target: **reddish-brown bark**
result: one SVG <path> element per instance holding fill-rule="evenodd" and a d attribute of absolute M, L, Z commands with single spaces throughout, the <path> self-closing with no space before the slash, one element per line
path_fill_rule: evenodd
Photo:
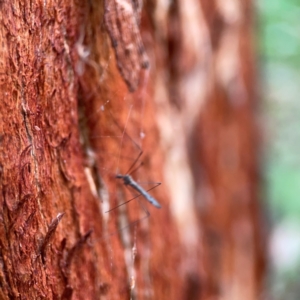
<path fill-rule="evenodd" d="M 237 5 L 234 1 L 229 12 L 217 1 L 175 1 L 166 6 L 161 2 L 147 1 L 142 10 L 139 1 L 71 1 L 25 3 L 17 1 L 2 1 L 0 31 L 1 39 L 0 140 L 0 262 L 1 299 L 147 299 L 257 299 L 263 273 L 258 197 L 257 138 L 254 110 L 255 103 L 251 21 L 248 12 L 251 1 Z M 140 199 L 152 215 L 148 218 L 135 200 L 110 212 L 104 212 L 133 196 L 115 177 L 117 171 L 124 175 L 143 149 L 143 165 L 132 176 L 139 181 L 163 181 L 162 185 L 150 192 L 163 206 L 159 210 Z M 145 61 L 148 55 L 151 68 L 146 70 Z M 107 15 L 117 8 L 121 11 L 116 15 Z M 141 28 L 142 46 L 138 30 L 139 24 Z"/>

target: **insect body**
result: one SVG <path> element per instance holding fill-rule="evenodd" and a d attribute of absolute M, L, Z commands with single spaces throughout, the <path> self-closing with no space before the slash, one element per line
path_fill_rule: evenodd
<path fill-rule="evenodd" d="M 155 198 L 153 197 L 146 191 L 136 182 L 133 180 L 131 176 L 127 174 L 125 175 L 118 174 L 117 176 L 116 174 L 116 178 L 122 179 L 125 186 L 129 185 L 130 186 L 137 191 L 148 201 L 153 205 L 158 208 L 161 208 L 161 206 Z"/>

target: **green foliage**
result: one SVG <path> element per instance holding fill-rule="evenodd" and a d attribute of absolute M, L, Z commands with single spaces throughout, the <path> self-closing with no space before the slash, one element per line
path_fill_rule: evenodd
<path fill-rule="evenodd" d="M 274 219 L 285 219 L 283 218 L 293 219 L 293 222 L 299 222 L 300 218 L 300 203 L 299 199 L 300 191 L 300 174 L 299 169 L 285 164 L 283 163 L 279 164 L 274 160 L 270 162 L 269 168 L 266 175 L 268 179 L 269 185 L 267 188 L 268 190 L 268 198 L 272 200 L 271 204 L 273 207 Z"/>
<path fill-rule="evenodd" d="M 300 51 L 300 25 L 299 21 L 300 17 L 300 5 L 299 1 L 294 0 L 283 1 L 285 0 L 265 0 L 260 2 L 262 38 L 261 42 L 262 52 L 269 60 L 278 60 L 287 64 L 290 64 L 290 67 L 296 67 L 300 65 L 299 55 Z"/>
<path fill-rule="evenodd" d="M 300 229 L 300 121 L 300 0 L 264 0 L 259 2 L 259 48 L 261 59 L 261 68 L 263 72 L 263 81 L 261 87 L 264 109 L 264 118 L 266 130 L 265 165 L 266 193 L 273 222 L 274 233 L 283 226 L 283 236 L 288 235 L 282 224 L 292 223 L 295 227 L 296 237 Z M 291 252 L 292 244 L 286 244 L 283 237 L 282 243 L 286 253 L 277 252 L 270 275 L 270 291 L 272 299 L 276 300 L 287 299 L 299 299 L 299 287 L 300 253 L 298 247 L 298 252 Z M 294 264 L 287 266 L 280 264 L 280 260 L 284 261 L 286 257 L 290 257 L 293 253 Z"/>
<path fill-rule="evenodd" d="M 266 167 L 267 193 L 274 216 L 281 219 L 294 218 L 298 219 L 300 225 L 300 157 L 299 153 L 300 145 L 300 27 L 300 2 L 297 0 L 265 0 L 259 2 L 260 20 L 260 54 L 262 58 L 262 64 L 264 73 L 263 94 L 265 102 L 265 110 L 268 142 L 266 152 Z"/>

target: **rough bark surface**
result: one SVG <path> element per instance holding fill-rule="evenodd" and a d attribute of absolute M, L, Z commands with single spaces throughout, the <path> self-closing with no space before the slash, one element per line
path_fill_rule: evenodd
<path fill-rule="evenodd" d="M 258 299 L 264 268 L 258 197 L 257 129 L 255 121 L 254 64 L 251 1 L 196 1 L 146 1 L 142 7 L 142 1 L 5 1 L 0 2 L 0 67 L 0 202 L 0 299 Z M 137 158 L 144 164 L 131 175 L 138 182 L 162 181 L 162 185 L 149 192 L 162 204 L 161 210 L 153 207 L 140 197 L 122 206 L 118 205 L 136 196 L 136 192 L 125 188 L 121 181 L 115 178 L 116 174 L 126 174 Z"/>

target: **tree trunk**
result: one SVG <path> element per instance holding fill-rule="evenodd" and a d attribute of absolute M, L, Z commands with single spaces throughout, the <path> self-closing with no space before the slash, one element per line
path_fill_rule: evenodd
<path fill-rule="evenodd" d="M 175 1 L 168 3 L 148 0 L 142 7 L 142 1 L 88 1 L 28 2 L 3 0 L 1 4 L 1 34 L 0 169 L 1 200 L 0 213 L 0 299 L 257 299 L 260 292 L 264 268 L 264 257 L 258 197 L 258 137 L 255 119 L 255 89 L 251 1 L 225 4 L 221 1 Z M 119 205 L 139 195 L 133 187 L 124 185 L 124 177 L 131 170 L 132 179 L 145 189 L 143 183 L 163 182 L 149 192 L 163 207 L 159 210 L 141 196 L 123 205 Z"/>

